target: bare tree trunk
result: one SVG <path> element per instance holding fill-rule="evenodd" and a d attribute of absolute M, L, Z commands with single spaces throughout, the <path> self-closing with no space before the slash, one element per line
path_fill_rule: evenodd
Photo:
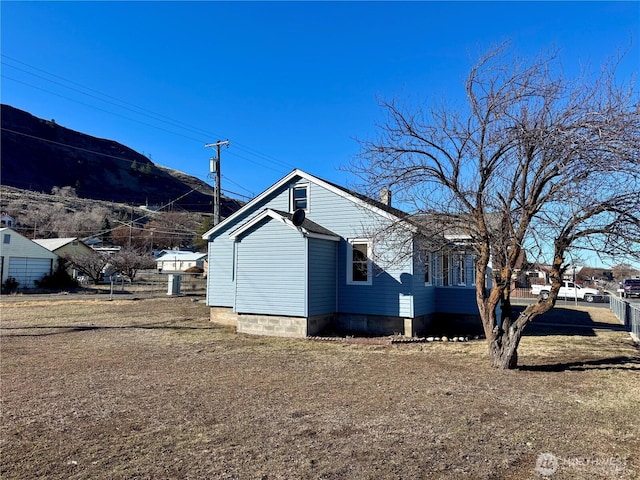
<path fill-rule="evenodd" d="M 511 319 L 511 306 L 509 298 L 504 299 L 503 306 L 503 315 L 501 326 L 496 326 L 493 331 L 490 337 L 488 337 L 490 362 L 493 367 L 500 369 L 513 369 L 517 368 L 518 360 L 517 350 L 525 328 L 533 319 L 553 308 L 557 292 L 557 288 L 552 294 L 549 299 L 530 305 L 521 312 L 516 319 Z"/>
<path fill-rule="evenodd" d="M 489 351 L 490 363 L 494 368 L 503 369 L 514 369 L 517 367 L 518 357 L 517 351 L 522 334 L 522 329 L 518 329 L 510 328 L 506 331 L 496 327 L 494 334 L 489 343 Z"/>

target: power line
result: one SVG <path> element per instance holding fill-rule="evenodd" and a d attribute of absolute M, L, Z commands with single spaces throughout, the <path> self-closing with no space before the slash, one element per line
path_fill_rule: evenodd
<path fill-rule="evenodd" d="M 221 189 L 221 191 L 225 193 L 234 195 L 245 199 L 251 200 L 256 197 L 254 196 L 248 196 L 237 192 L 231 191 L 227 189 Z"/>
<path fill-rule="evenodd" d="M 226 175 L 222 175 L 222 178 L 226 180 L 228 182 L 236 186 L 250 194 L 250 196 L 248 197 L 245 195 L 241 195 L 248 198 L 250 198 L 251 198 L 255 197 L 254 192 L 251 191 L 234 181 Z"/>
<path fill-rule="evenodd" d="M 28 134 L 3 127 L 0 127 L 1 130 L 15 134 L 38 140 L 69 148 L 74 149 L 88 153 L 102 156 L 116 160 L 130 162 L 135 159 L 116 156 L 83 148 L 44 138 Z M 87 161 L 91 161 L 88 158 Z M 122 168 L 121 166 L 116 168 Z"/>
<path fill-rule="evenodd" d="M 104 109 L 97 106 L 88 104 L 79 100 L 48 90 L 3 74 L 2 77 L 44 92 L 57 97 L 62 98 L 99 111 L 118 117 L 143 125 L 191 140 L 195 142 L 202 143 L 202 140 L 187 136 L 143 121 L 134 119 L 121 114 Z"/>
<path fill-rule="evenodd" d="M 2 127 L 0 129 L 11 133 L 54 144 L 68 148 L 79 150 L 84 152 L 106 157 L 119 161 L 130 163 L 133 159 L 116 156 L 79 147 L 51 140 Z M 238 196 L 247 199 L 251 199 L 255 196 L 252 192 L 236 182 L 232 180 L 227 176 L 224 176 L 225 180 L 235 185 L 244 190 L 252 195 L 247 195 L 225 189 L 221 189 L 222 192 Z M 115 168 L 125 171 L 129 171 L 132 167 L 116 166 Z M 88 162 L 99 163 L 89 158 L 84 158 Z M 205 193 L 193 188 L 189 193 L 196 191 L 203 193 Z M 156 165 L 156 168 L 168 168 L 160 166 Z M 26 182 L 20 182 L 22 183 L 27 184 Z"/>
<path fill-rule="evenodd" d="M 4 58 L 14 62 L 68 83 L 92 93 L 83 92 L 77 89 L 28 71 L 5 62 L 1 62 L 6 66 L 79 93 L 95 99 L 152 119 L 178 128 L 189 132 L 207 136 L 212 133 L 198 127 L 174 120 L 169 117 L 122 100 L 63 77 L 34 66 L 5 54 L 0 54 Z M 3 77 L 49 94 L 57 96 L 112 115 L 154 128 L 194 141 L 202 143 L 202 141 L 155 125 L 144 122 L 88 104 L 14 78 L 2 74 Z M 288 170 L 292 170 L 296 167 L 283 161 L 254 149 L 234 140 L 234 144 L 241 150 L 262 160 Z M 257 161 L 236 154 L 237 157 L 276 171 L 281 171 Z M 107 99 L 100 98 L 94 94 L 98 95 Z"/>
<path fill-rule="evenodd" d="M 134 119 L 130 117 L 95 106 L 46 89 L 8 76 L 3 74 L 2 77 L 24 85 L 84 106 L 127 120 L 175 135 L 201 144 L 204 141 L 169 130 L 149 123 Z M 232 155 L 262 167 L 282 174 L 282 168 L 293 170 L 294 166 L 287 164 L 265 154 L 262 154 L 239 143 L 239 149 L 272 163 L 275 163 L 278 168 L 269 165 L 235 153 L 230 153 Z"/>
<path fill-rule="evenodd" d="M 97 100 L 129 111 L 178 128 L 189 132 L 202 134 L 204 131 L 195 131 L 199 128 L 188 125 L 184 126 L 169 118 L 123 101 L 89 88 L 83 87 L 92 92 L 95 92 L 99 95 L 84 92 L 64 84 L 33 73 L 23 69 L 2 62 L 2 64 L 43 80 Z M 91 108 L 99 108 L 64 96 L 11 77 L 4 75 L 4 77 L 11 80 L 70 100 L 75 101 Z M 153 125 L 138 121 L 106 110 L 100 109 L 102 111 L 155 128 L 160 128 Z M 169 130 L 164 130 L 173 133 L 195 141 L 197 140 L 193 138 L 185 136 Z M 98 97 L 98 95 L 114 100 L 118 103 Z M 75 82 L 68 82 L 75 84 Z"/>
<path fill-rule="evenodd" d="M 128 107 L 127 109 L 139 114 L 156 117 L 158 119 L 166 119 L 169 121 L 161 120 L 183 129 L 193 131 L 202 134 L 209 134 L 204 130 L 199 128 L 182 122 L 177 122 L 171 118 L 117 98 L 63 77 L 31 65 L 9 56 L 5 54 L 0 54 L 3 57 L 15 62 L 63 81 L 116 102 L 120 104 L 129 106 L 135 108 L 138 112 Z M 22 71 L 26 73 L 75 91 L 82 94 L 90 96 L 106 103 L 110 103 L 121 108 L 126 108 L 112 102 L 108 102 L 95 96 L 80 91 L 28 71 L 3 62 L 2 63 L 7 66 Z M 146 114 L 141 112 L 147 112 Z"/>

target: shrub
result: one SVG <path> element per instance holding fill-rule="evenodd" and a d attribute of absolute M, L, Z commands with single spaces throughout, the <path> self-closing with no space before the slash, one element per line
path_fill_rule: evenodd
<path fill-rule="evenodd" d="M 49 275 L 46 275 L 40 280 L 35 281 L 36 286 L 43 289 L 52 290 L 57 290 L 61 289 L 74 288 L 78 287 L 78 282 L 70 276 L 66 269 L 66 263 L 63 259 L 59 259 L 56 271 Z"/>
<path fill-rule="evenodd" d="M 196 266 L 194 266 L 187 268 L 184 273 L 200 274 L 204 273 L 204 269 L 200 267 Z"/>

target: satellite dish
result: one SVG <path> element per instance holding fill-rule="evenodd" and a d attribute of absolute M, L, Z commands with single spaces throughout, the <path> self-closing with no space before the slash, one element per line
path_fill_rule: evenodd
<path fill-rule="evenodd" d="M 301 226 L 305 219 L 305 211 L 302 209 L 298 209 L 293 212 L 292 219 L 292 221 L 293 225 L 297 227 Z"/>

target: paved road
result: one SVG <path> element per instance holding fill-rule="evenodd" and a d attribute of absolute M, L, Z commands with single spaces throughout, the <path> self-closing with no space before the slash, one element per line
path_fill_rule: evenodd
<path fill-rule="evenodd" d="M 609 300 L 605 296 L 605 301 L 601 302 L 588 303 L 580 300 L 576 301 L 578 306 L 587 306 L 594 307 L 609 308 Z M 512 298 L 512 303 L 515 305 L 519 304 L 524 305 L 535 303 L 537 300 L 537 298 Z M 558 299 L 556 303 L 557 306 L 566 306 L 575 305 L 575 299 Z M 640 297 L 636 297 L 632 298 L 624 299 L 624 300 L 635 306 L 640 307 Z M 609 292 L 611 296 L 615 296 L 619 298 L 616 292 Z"/>
<path fill-rule="evenodd" d="M 597 302 L 589 303 L 582 301 L 578 300 L 577 303 L 578 306 L 586 306 L 600 308 L 605 308 L 609 309 L 609 301 Z M 527 305 L 535 303 L 539 300 L 536 299 L 512 298 L 512 305 Z M 569 300 L 559 299 L 556 303 L 557 307 L 569 306 L 573 306 L 576 304 L 574 300 Z"/>

